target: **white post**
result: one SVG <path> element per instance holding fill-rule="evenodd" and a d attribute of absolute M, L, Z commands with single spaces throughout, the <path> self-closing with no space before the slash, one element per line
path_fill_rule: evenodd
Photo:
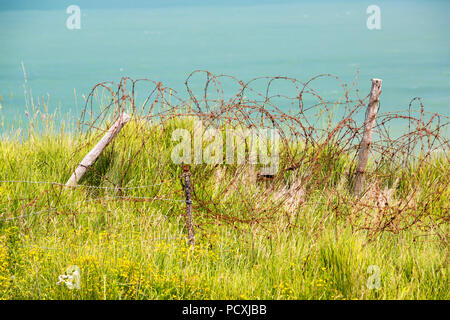
<path fill-rule="evenodd" d="M 364 186 L 366 169 L 368 161 L 369 152 L 372 141 L 373 130 L 378 109 L 379 105 L 379 97 L 381 93 L 381 89 L 382 79 L 372 79 L 372 85 L 369 103 L 366 117 L 364 127 L 364 132 L 359 151 L 359 158 L 358 163 L 356 169 L 356 174 L 354 190 L 355 195 L 359 196 L 363 190 Z"/>
<path fill-rule="evenodd" d="M 66 184 L 66 187 L 75 186 L 88 169 L 95 161 L 101 153 L 108 145 L 112 140 L 119 132 L 125 124 L 129 121 L 131 117 L 127 114 L 123 113 L 116 121 L 98 143 L 94 147 L 83 159 L 78 166 Z"/>

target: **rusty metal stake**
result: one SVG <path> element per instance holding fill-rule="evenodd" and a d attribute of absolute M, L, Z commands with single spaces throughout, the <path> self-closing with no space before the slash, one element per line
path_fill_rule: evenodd
<path fill-rule="evenodd" d="M 194 233 L 194 229 L 192 213 L 192 196 L 191 183 L 190 166 L 188 165 L 184 165 L 183 168 L 184 185 L 186 202 L 186 224 L 188 231 L 188 239 L 191 246 L 194 246 L 195 242 Z"/>

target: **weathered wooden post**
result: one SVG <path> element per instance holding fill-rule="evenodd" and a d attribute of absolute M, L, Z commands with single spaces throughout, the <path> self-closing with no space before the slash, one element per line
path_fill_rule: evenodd
<path fill-rule="evenodd" d="M 359 149 L 359 156 L 358 163 L 356 169 L 356 173 L 354 189 L 354 194 L 358 196 L 361 194 L 364 188 L 366 170 L 370 148 L 372 141 L 373 130 L 378 109 L 379 105 L 379 98 L 381 91 L 382 79 L 372 79 L 372 84 L 369 102 L 364 125 L 364 131 L 362 140 Z"/>
<path fill-rule="evenodd" d="M 257 174 L 256 167 L 258 159 L 258 138 L 259 138 L 256 132 L 250 132 L 249 137 L 249 146 L 248 167 L 249 165 L 248 172 L 248 181 L 247 182 L 251 185 L 256 183 L 257 179 Z"/>
<path fill-rule="evenodd" d="M 195 242 L 194 233 L 194 229 L 192 213 L 192 196 L 191 183 L 190 166 L 188 165 L 184 165 L 183 168 L 184 185 L 186 202 L 186 224 L 188 231 L 188 239 L 191 246 L 194 246 Z"/>
<path fill-rule="evenodd" d="M 94 147 L 83 159 L 78 166 L 75 171 L 69 179 L 66 184 L 67 187 L 75 186 L 85 173 L 87 170 L 95 161 L 112 140 L 119 132 L 126 123 L 130 120 L 130 116 L 124 112 L 116 121 L 106 133 L 102 138 Z"/>

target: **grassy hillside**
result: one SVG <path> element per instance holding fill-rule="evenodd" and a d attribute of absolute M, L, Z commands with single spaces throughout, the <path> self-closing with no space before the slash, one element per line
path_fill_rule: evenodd
<path fill-rule="evenodd" d="M 25 140 L 18 136 L 1 139 L 0 147 L 0 299 L 449 299 L 448 282 L 448 187 L 449 165 L 447 155 L 437 155 L 425 162 L 409 162 L 398 173 L 381 168 L 367 181 L 368 191 L 360 200 L 351 194 L 354 157 L 331 146 L 317 149 L 292 142 L 304 165 L 285 171 L 273 181 L 249 180 L 249 167 L 199 165 L 191 167 L 194 187 L 193 209 L 196 243 L 194 249 L 188 245 L 184 221 L 185 206 L 183 189 L 180 180 L 182 169 L 171 162 L 170 152 L 175 142 L 171 141 L 171 129 L 178 127 L 191 128 L 188 120 L 171 121 L 165 128 L 135 120 L 127 125 L 80 182 L 81 187 L 69 189 L 53 182 L 65 183 L 80 160 L 98 139 L 96 135 L 68 134 L 47 129 L 38 134 L 30 129 Z M 80 269 L 80 289 L 70 289 L 64 284 L 57 284 L 59 276 L 65 274 L 68 267 L 75 265 Z"/>

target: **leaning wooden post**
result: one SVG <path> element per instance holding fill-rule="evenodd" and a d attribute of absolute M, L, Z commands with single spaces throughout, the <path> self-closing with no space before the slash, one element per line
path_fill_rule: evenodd
<path fill-rule="evenodd" d="M 83 159 L 78 166 L 75 171 L 69 179 L 66 184 L 67 187 L 75 186 L 85 173 L 87 170 L 95 161 L 112 140 L 119 132 L 126 123 L 130 120 L 130 116 L 124 112 L 116 121 L 106 133 L 102 138 L 94 147 Z"/>
<path fill-rule="evenodd" d="M 194 246 L 195 241 L 194 234 L 194 230 L 192 212 L 192 198 L 191 183 L 190 166 L 188 165 L 184 165 L 183 168 L 184 185 L 186 202 L 186 224 L 188 231 L 188 239 L 191 246 Z"/>
<path fill-rule="evenodd" d="M 359 196 L 362 192 L 364 187 L 366 170 L 370 148 L 372 141 L 373 130 L 378 109 L 379 105 L 379 97 L 381 93 L 381 89 L 382 79 L 372 79 L 372 85 L 368 107 L 365 121 L 364 126 L 364 131 L 362 140 L 360 145 L 359 152 L 359 156 L 358 163 L 356 169 L 356 174 L 354 190 L 355 195 Z"/>

